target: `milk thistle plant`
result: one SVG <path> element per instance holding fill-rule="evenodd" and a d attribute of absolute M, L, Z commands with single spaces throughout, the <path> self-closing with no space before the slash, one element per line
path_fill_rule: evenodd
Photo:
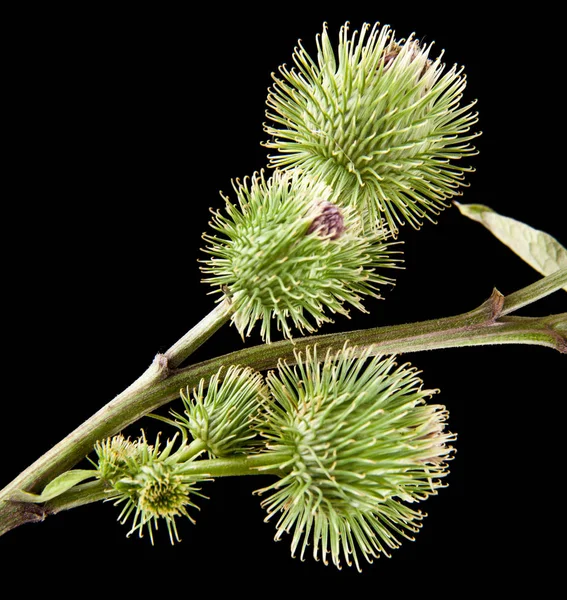
<path fill-rule="evenodd" d="M 447 68 L 441 57 L 412 37 L 398 40 L 388 26 L 365 24 L 358 32 L 344 24 L 335 43 L 326 26 L 317 38 L 314 57 L 299 44 L 293 55 L 293 66 L 280 68 L 267 95 L 267 168 L 234 181 L 232 192 L 222 196 L 223 205 L 214 208 L 200 259 L 204 285 L 218 298 L 212 311 L 154 361 L 138 380 L 0 490 L 0 534 L 87 503 L 111 501 L 127 534 L 162 544 L 160 525 L 171 543 L 180 542 L 179 522 L 196 520 L 198 508 L 214 490 L 215 478 L 262 475 L 271 481 L 256 490 L 268 522 L 274 523 L 276 539 L 289 539 L 292 555 L 360 569 L 380 556 L 392 556 L 403 541 L 415 539 L 425 516 L 421 504 L 442 488 L 459 444 L 444 406 L 431 400 L 439 391 L 426 387 L 421 375 L 400 353 L 487 344 L 537 344 L 567 354 L 567 312 L 538 318 L 508 315 L 560 289 L 567 290 L 567 252 L 553 237 L 483 206 L 456 203 L 465 186 L 478 129 L 473 104 L 462 101 L 467 80 L 461 67 Z M 479 221 L 542 275 L 531 285 L 505 297 L 497 291 L 479 307 L 464 314 L 422 322 L 313 336 L 336 315 L 365 310 L 368 298 L 380 298 L 403 267 L 403 226 L 418 228 L 453 203 L 464 216 Z M 232 324 L 242 337 L 243 348 L 202 362 L 186 363 L 194 351 L 223 327 Z M 169 430 L 150 440 L 145 428 L 132 438 L 124 430 L 144 418 Z M 252 346 L 246 342 L 256 330 L 264 343 Z"/>

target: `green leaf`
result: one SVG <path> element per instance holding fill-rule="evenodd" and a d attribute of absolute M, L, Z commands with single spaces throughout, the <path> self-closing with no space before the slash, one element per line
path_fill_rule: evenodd
<path fill-rule="evenodd" d="M 486 206 L 478 204 L 471 204 L 465 205 L 455 202 L 455 204 L 463 215 L 484 225 L 491 233 L 523 259 L 527 263 L 543 275 L 549 275 L 561 268 L 567 267 L 567 250 L 552 236 L 514 219 L 499 214 Z M 567 285 L 562 288 L 567 291 Z"/>
<path fill-rule="evenodd" d="M 53 480 L 44 488 L 43 492 L 39 495 L 19 490 L 15 496 L 14 500 L 36 503 L 41 503 L 46 502 L 62 494 L 84 480 L 95 476 L 97 472 L 94 470 L 71 470 L 60 475 Z"/>

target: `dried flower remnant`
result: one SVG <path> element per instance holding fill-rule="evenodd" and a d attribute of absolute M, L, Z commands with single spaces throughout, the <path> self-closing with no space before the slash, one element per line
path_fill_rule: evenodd
<path fill-rule="evenodd" d="M 317 233 L 332 240 L 338 239 L 345 231 L 344 219 L 340 207 L 328 201 L 317 203 L 317 208 L 316 215 L 308 230 L 308 233 Z"/>

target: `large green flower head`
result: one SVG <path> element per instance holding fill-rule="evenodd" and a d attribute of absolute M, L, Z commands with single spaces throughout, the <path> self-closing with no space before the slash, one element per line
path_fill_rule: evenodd
<path fill-rule="evenodd" d="M 365 311 L 361 300 L 364 295 L 379 297 L 378 285 L 394 282 L 382 273 L 384 268 L 396 266 L 391 245 L 382 231 L 364 235 L 360 218 L 353 209 L 338 207 L 330 201 L 331 189 L 294 169 L 283 172 L 275 171 L 267 181 L 262 172 L 234 185 L 239 204 L 231 203 L 227 197 L 225 214 L 216 213 L 210 225 L 216 233 L 202 236 L 210 244 L 206 249 L 210 256 L 202 270 L 211 275 L 205 280 L 230 299 L 234 310 L 232 320 L 242 335 L 249 335 L 257 321 L 261 321 L 261 334 L 264 340 L 270 341 L 272 319 L 287 338 L 292 338 L 292 324 L 300 330 L 312 331 L 323 322 L 330 321 L 329 313 L 348 314 L 347 305 Z"/>
<path fill-rule="evenodd" d="M 393 357 L 369 357 L 368 351 L 357 356 L 357 349 L 346 348 L 335 354 L 328 353 L 322 362 L 318 360 L 316 351 L 307 351 L 304 355 L 296 354 L 297 364 L 294 368 L 283 363 L 268 376 L 268 384 L 277 402 L 270 410 L 267 420 L 259 426 L 267 440 L 267 447 L 274 457 L 272 469 L 277 468 L 282 474 L 279 481 L 259 492 L 271 494 L 262 502 L 268 512 L 268 519 L 278 515 L 276 540 L 285 533 L 292 532 L 292 554 L 299 550 L 302 559 L 309 544 L 316 560 L 320 558 L 327 564 L 328 555 L 339 569 L 342 559 L 360 569 L 359 555 L 369 561 L 399 546 L 401 537 L 410 538 L 418 529 L 425 514 L 408 506 L 436 493 L 447 470 L 445 461 L 451 457 L 452 449 L 448 444 L 455 436 L 445 431 L 446 412 L 444 407 L 425 403 L 432 391 L 423 389 L 415 370 L 406 365 L 397 366 Z"/>
<path fill-rule="evenodd" d="M 447 71 L 439 58 L 431 60 L 429 47 L 423 47 L 413 38 L 397 41 L 389 28 L 366 24 L 358 31 L 351 34 L 347 24 L 341 28 L 336 55 L 325 27 L 317 40 L 317 56 L 314 60 L 300 44 L 293 55 L 295 68 L 282 66 L 267 99 L 269 124 L 264 128 L 271 137 L 266 146 L 279 152 L 270 157 L 271 165 L 278 168 L 298 167 L 335 188 L 341 203 L 358 206 L 365 214 L 368 227 L 381 226 L 384 219 L 395 236 L 406 221 L 419 228 L 424 217 L 430 219 L 448 204 L 448 200 L 458 194 L 469 168 L 459 162 L 476 151 L 469 142 L 478 135 L 470 130 L 477 119 L 470 107 L 459 104 L 467 81 L 460 68 L 454 67 Z"/>

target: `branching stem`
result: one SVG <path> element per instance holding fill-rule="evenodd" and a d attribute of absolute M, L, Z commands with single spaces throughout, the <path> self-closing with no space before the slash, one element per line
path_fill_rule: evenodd
<path fill-rule="evenodd" d="M 362 347 L 371 347 L 374 354 L 395 354 L 434 349 L 499 344 L 529 344 L 545 346 L 567 354 L 567 313 L 542 317 L 507 317 L 510 313 L 560 289 L 567 283 L 566 268 L 506 297 L 495 290 L 490 299 L 476 309 L 461 315 L 422 322 L 302 338 L 292 341 L 284 341 L 247 348 L 181 369 L 176 369 L 194 350 L 230 319 L 231 308 L 228 299 L 224 301 L 165 353 L 158 355 L 152 364 L 140 378 L 25 470 L 0 492 L 0 535 L 26 522 L 41 520 L 49 513 L 49 508 L 11 500 L 16 490 L 24 490 L 37 493 L 53 478 L 71 468 L 91 451 L 95 442 L 117 433 L 140 418 L 179 396 L 179 390 L 197 385 L 200 379 L 212 376 L 223 365 L 237 364 L 263 370 L 274 368 L 279 360 L 294 361 L 294 351 L 317 344 L 322 357 L 326 349 L 338 349 L 345 343 Z M 85 484 L 65 494 L 61 499 L 66 508 L 101 499 L 101 491 L 95 484 Z"/>

